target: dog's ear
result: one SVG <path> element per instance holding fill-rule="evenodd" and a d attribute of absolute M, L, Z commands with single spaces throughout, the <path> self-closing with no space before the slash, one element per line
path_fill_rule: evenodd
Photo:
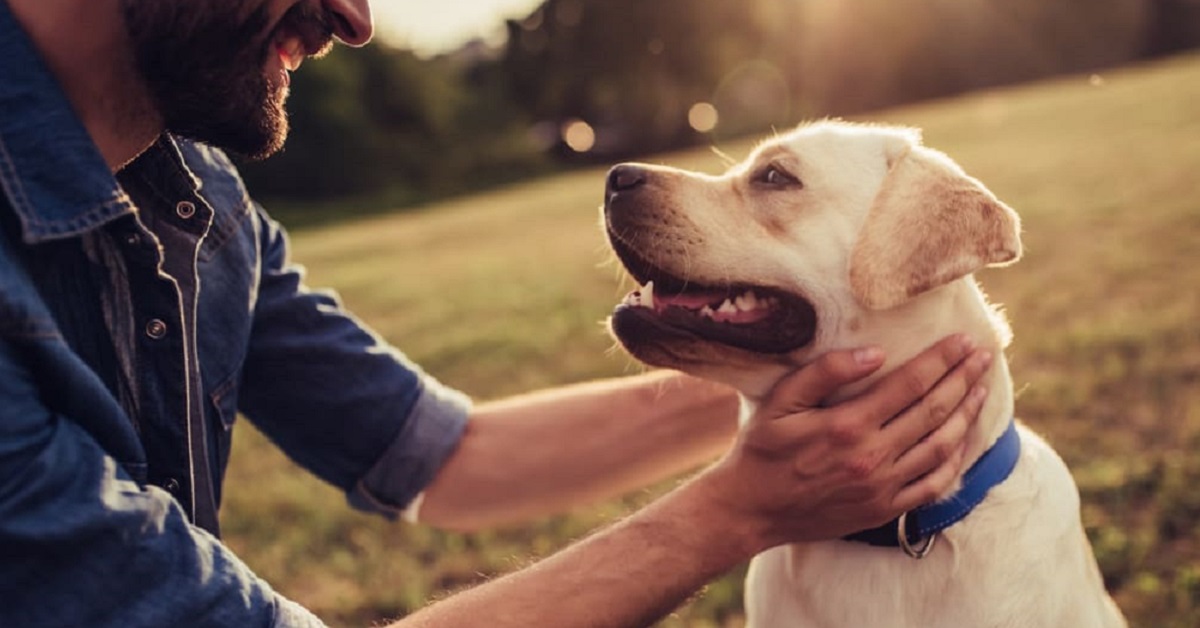
<path fill-rule="evenodd" d="M 895 307 L 924 292 L 991 265 L 1002 265 L 1016 261 L 1021 253 L 1019 217 L 1013 210 L 1001 202 L 978 181 L 966 175 L 958 165 L 941 153 L 908 141 L 898 142 L 891 147 L 888 174 L 874 201 L 851 255 L 849 272 L 851 289 L 856 299 L 869 309 L 880 310 Z"/>

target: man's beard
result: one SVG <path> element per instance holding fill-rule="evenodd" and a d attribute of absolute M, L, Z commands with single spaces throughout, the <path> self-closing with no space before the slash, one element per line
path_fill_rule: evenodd
<path fill-rule="evenodd" d="M 286 92 L 281 75 L 273 82 L 266 74 L 266 65 L 274 54 L 274 33 L 289 28 L 303 36 L 309 53 L 328 48 L 332 31 L 329 16 L 306 1 L 292 7 L 273 32 L 267 32 L 269 16 L 264 2 L 244 16 L 246 0 L 122 0 L 122 6 L 138 69 L 167 131 L 177 135 L 208 143 L 252 159 L 263 159 L 281 150 L 289 130 L 284 104 Z"/>

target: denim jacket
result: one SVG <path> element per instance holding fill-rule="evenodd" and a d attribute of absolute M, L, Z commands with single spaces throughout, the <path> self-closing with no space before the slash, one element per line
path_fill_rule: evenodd
<path fill-rule="evenodd" d="M 297 463 L 340 489 L 356 507 L 393 517 L 427 485 L 461 438 L 469 406 L 465 397 L 440 385 L 342 309 L 335 296 L 305 288 L 301 270 L 289 262 L 286 234 L 248 195 L 233 165 L 218 149 L 166 135 L 115 176 L 111 172 L 4 0 L 0 4 L 0 352 L 0 626 L 320 626 L 308 612 L 277 594 L 218 541 L 217 515 L 232 429 L 240 412 Z"/>

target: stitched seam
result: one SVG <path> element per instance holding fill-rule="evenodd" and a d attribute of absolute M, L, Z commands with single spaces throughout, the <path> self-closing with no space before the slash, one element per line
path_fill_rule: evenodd
<path fill-rule="evenodd" d="M 973 500 L 969 501 L 960 501 L 959 503 L 966 507 L 961 510 L 956 510 L 926 525 L 920 525 L 918 528 L 918 537 L 924 537 L 931 533 L 944 529 L 966 517 L 987 495 L 990 489 Z"/>
<path fill-rule="evenodd" d="M 2 180 L 17 213 L 23 224 L 28 226 L 26 213 L 32 213 L 30 204 L 22 182 L 17 173 L 16 167 L 2 135 L 0 135 L 0 180 Z"/>
<path fill-rule="evenodd" d="M 237 204 L 236 208 L 228 212 L 220 211 L 205 192 L 205 180 L 197 174 L 188 161 L 181 141 L 171 136 L 168 146 L 173 152 L 176 159 L 170 160 L 171 166 L 176 169 L 179 173 L 193 182 L 195 195 L 208 205 L 213 214 L 205 247 L 201 248 L 200 261 L 210 261 L 230 237 L 235 234 L 245 218 L 252 213 L 252 200 L 244 185 L 239 185 L 240 195 L 236 201 L 231 200 L 230 205 Z M 228 221 L 222 219 L 228 213 Z M 232 172 L 237 172 L 235 167 Z"/>
<path fill-rule="evenodd" d="M 224 401 L 230 394 L 236 390 L 238 381 L 238 373 L 235 371 L 226 378 L 213 392 L 209 394 L 209 398 L 215 409 L 220 423 L 225 430 L 229 431 L 234 425 L 237 412 L 236 406 L 232 410 L 233 416 L 227 417 L 222 405 Z"/>
<path fill-rule="evenodd" d="M 1006 464 L 1007 469 L 1002 479 L 973 499 L 966 501 L 957 496 L 953 497 L 951 502 L 966 506 L 965 509 L 955 509 L 932 522 L 918 526 L 918 536 L 922 537 L 946 528 L 963 519 L 976 507 L 983 501 L 991 490 L 1005 481 L 1010 476 L 1020 457 L 1019 436 L 1018 441 L 1017 455 L 1010 464 Z M 1008 437 L 1006 433 L 1002 438 Z"/>
<path fill-rule="evenodd" d="M 96 226 L 96 219 L 108 209 L 127 209 L 132 207 L 132 202 L 126 193 L 122 192 L 117 195 L 95 206 L 81 214 L 66 220 L 55 220 L 47 221 L 34 218 L 29 221 L 31 225 L 44 230 L 47 235 L 58 236 L 66 236 L 77 235 Z"/>
<path fill-rule="evenodd" d="M 26 230 L 44 231 L 50 235 L 73 235 L 92 226 L 98 215 L 109 209 L 122 209 L 132 205 L 131 200 L 123 191 L 76 217 L 63 221 L 43 221 L 37 214 L 17 170 L 15 163 L 1 135 L 0 137 L 0 178 L 13 203 L 13 207 Z"/>

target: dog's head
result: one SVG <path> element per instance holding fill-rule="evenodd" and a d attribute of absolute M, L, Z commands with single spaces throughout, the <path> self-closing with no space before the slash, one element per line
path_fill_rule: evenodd
<path fill-rule="evenodd" d="M 658 166 L 625 163 L 610 170 L 603 219 L 612 248 L 639 285 L 612 314 L 611 329 L 623 346 L 639 360 L 729 383 L 754 396 L 787 371 L 828 350 L 875 339 L 869 331 L 937 288 L 950 284 L 985 266 L 1012 262 L 1020 256 L 1019 217 L 942 153 L 923 146 L 916 130 L 824 122 L 806 126 L 762 144 L 746 161 L 718 177 Z"/>

